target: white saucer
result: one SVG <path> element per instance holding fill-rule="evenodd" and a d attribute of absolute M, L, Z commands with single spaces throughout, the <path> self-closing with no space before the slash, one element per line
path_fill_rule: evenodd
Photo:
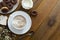
<path fill-rule="evenodd" d="M 12 9 L 7 12 L 8 13 L 10 13 L 14 11 L 18 6 L 20 1 L 18 0 L 17 1 L 17 2 Z M 0 12 L 1 14 L 5 14 L 6 13 L 2 13 L 0 8 Z"/>
<path fill-rule="evenodd" d="M 30 30 L 32 23 L 30 16 L 25 12 L 23 11 L 17 11 L 12 14 L 10 16 L 8 20 L 8 26 L 11 31 L 16 34 L 24 34 Z M 20 30 L 18 30 L 13 27 L 12 26 L 11 24 L 14 17 L 18 15 L 21 15 L 25 17 L 27 22 L 24 29 Z"/>

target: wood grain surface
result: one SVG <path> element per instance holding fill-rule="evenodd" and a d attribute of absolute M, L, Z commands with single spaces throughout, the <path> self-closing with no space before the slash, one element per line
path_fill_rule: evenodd
<path fill-rule="evenodd" d="M 52 6 L 52 4 L 55 6 L 51 9 L 51 11 L 48 13 L 48 16 L 44 20 L 38 28 L 33 37 L 33 40 L 60 40 L 58 35 L 59 35 L 59 33 L 56 33 L 57 30 L 58 30 L 60 24 L 60 18 L 59 17 L 60 17 L 60 11 L 59 10 L 60 10 L 60 0 L 52 0 L 52 1 L 51 0 L 48 0 L 49 2 L 48 3 L 50 2 L 50 3 L 52 3 L 51 6 Z M 50 22 L 52 21 L 53 22 L 54 21 L 54 24 L 51 26 L 47 24 L 49 23 L 49 20 L 52 20 Z M 45 13 L 47 15 L 46 13 L 49 11 L 47 10 L 47 12 L 45 11 L 46 13 Z M 41 11 L 45 12 L 42 9 Z M 47 3 L 47 1 L 45 0 L 46 2 Z M 53 4 L 54 2 L 55 4 Z M 47 4 L 47 6 L 49 5 Z M 54 20 L 56 20 L 55 22 Z M 56 35 L 54 35 L 56 33 Z M 56 37 L 57 34 L 57 37 Z M 41 17 L 41 18 L 43 18 Z M 44 2 L 43 2 L 44 3 Z M 50 7 L 51 8 L 51 7 Z M 46 10 L 46 9 L 45 9 Z M 50 9 L 49 10 L 50 10 Z M 44 13 L 43 14 L 44 14 Z"/>
<path fill-rule="evenodd" d="M 26 10 L 22 8 L 22 6 L 21 6 L 21 0 L 20 0 L 20 3 L 17 9 L 14 11 L 23 10 L 23 11 L 26 11 L 31 16 L 31 19 L 32 19 L 32 26 L 31 29 L 29 30 L 29 32 L 25 33 L 28 34 L 30 32 L 33 31 L 34 33 L 33 35 L 30 36 L 26 36 L 21 39 L 19 39 L 19 40 L 60 40 L 60 0 L 33 0 L 34 4 L 33 8 L 29 10 Z M 18 40 L 19 37 L 22 37 L 21 35 L 20 36 L 19 35 L 16 36 L 15 40 Z M 32 16 L 32 13 L 35 12 L 37 13 L 37 16 Z M 10 14 L 7 14 L 8 17 Z M 23 35 L 24 36 L 24 35 Z"/>

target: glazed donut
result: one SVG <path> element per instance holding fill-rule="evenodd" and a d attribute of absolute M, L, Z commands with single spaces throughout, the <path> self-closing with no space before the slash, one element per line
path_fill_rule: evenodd
<path fill-rule="evenodd" d="M 17 0 L 11 0 L 12 5 L 13 4 L 16 4 L 17 2 Z"/>
<path fill-rule="evenodd" d="M 1 10 L 3 13 L 7 13 L 9 11 L 8 7 L 2 7 Z"/>
<path fill-rule="evenodd" d="M 10 10 L 11 9 L 13 8 L 13 4 L 12 3 L 8 3 L 7 6 Z"/>
<path fill-rule="evenodd" d="M 3 2 L 8 3 L 11 1 L 9 0 L 3 0 Z"/>

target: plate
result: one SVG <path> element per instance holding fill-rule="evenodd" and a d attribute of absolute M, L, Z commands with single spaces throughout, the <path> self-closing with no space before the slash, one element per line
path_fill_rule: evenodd
<path fill-rule="evenodd" d="M 9 18 L 8 21 L 8 27 L 13 33 L 18 34 L 24 34 L 30 30 L 32 23 L 30 16 L 25 12 L 23 11 L 17 11 L 13 13 L 12 13 Z M 13 27 L 12 26 L 12 22 L 14 17 L 18 15 L 21 15 L 26 18 L 27 23 L 26 24 L 24 28 L 25 29 L 20 30 L 16 29 Z"/>
<path fill-rule="evenodd" d="M 20 1 L 18 0 L 17 2 L 12 9 L 7 12 L 7 14 L 13 12 L 18 6 Z M 0 8 L 0 12 L 1 14 L 5 14 L 6 13 L 2 13 Z"/>

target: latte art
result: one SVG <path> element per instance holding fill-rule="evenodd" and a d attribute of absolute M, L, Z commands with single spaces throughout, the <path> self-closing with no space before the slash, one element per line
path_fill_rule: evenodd
<path fill-rule="evenodd" d="M 20 28 L 24 27 L 26 23 L 26 19 L 24 17 L 19 15 L 20 16 L 16 16 L 13 20 L 12 25 L 16 28 Z"/>

